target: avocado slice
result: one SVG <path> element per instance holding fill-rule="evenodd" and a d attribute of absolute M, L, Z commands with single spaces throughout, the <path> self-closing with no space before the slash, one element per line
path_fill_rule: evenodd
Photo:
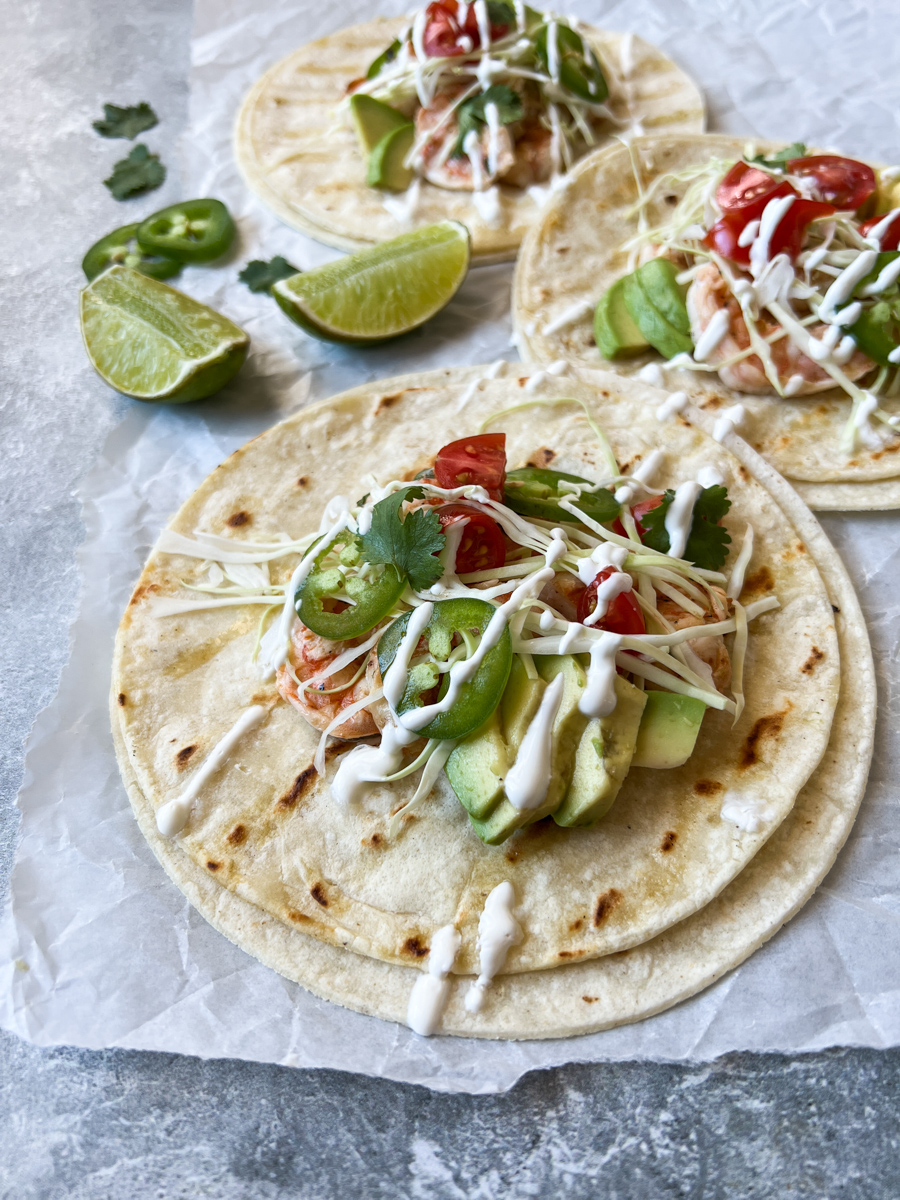
<path fill-rule="evenodd" d="M 680 353 L 692 353 L 693 343 L 689 335 L 682 333 L 663 316 L 655 306 L 643 288 L 639 271 L 624 277 L 624 296 L 627 309 L 646 341 L 667 358 L 671 358 Z"/>
<path fill-rule="evenodd" d="M 686 290 L 677 282 L 677 267 L 670 261 L 663 258 L 654 258 L 643 264 L 637 271 L 640 283 L 649 300 L 664 319 L 680 333 L 689 336 L 691 332 L 690 320 L 685 301 Z"/>
<path fill-rule="evenodd" d="M 350 113 L 364 156 L 368 157 L 385 135 L 395 129 L 413 125 L 409 119 L 393 107 L 364 93 L 356 93 L 350 99 Z"/>
<path fill-rule="evenodd" d="M 653 690 L 646 692 L 646 701 L 631 765 L 662 769 L 668 769 L 682 765 L 692 754 L 707 706 L 698 699 L 674 693 Z"/>
<path fill-rule="evenodd" d="M 564 677 L 563 691 L 551 731 L 551 767 L 549 787 L 543 804 L 537 809 L 521 812 L 504 796 L 485 820 L 469 817 L 475 831 L 486 844 L 495 845 L 506 840 L 516 829 L 535 822 L 553 813 L 559 805 L 572 774 L 576 748 L 587 723 L 587 717 L 580 712 L 578 704 L 586 684 L 586 675 L 582 664 L 572 655 L 542 656 L 536 666 L 543 681 L 548 684 L 560 674 Z"/>
<path fill-rule="evenodd" d="M 502 734 L 499 710 L 495 709 L 488 721 L 477 730 L 459 742 L 448 758 L 445 769 L 449 781 L 461 804 L 472 817 L 483 820 L 493 811 L 503 794 L 503 783 L 508 767 L 507 747 Z"/>
<path fill-rule="evenodd" d="M 529 677 L 521 657 L 517 653 L 513 658 L 510 674 L 500 705 L 500 712 L 504 734 L 509 751 L 509 761 L 514 762 L 525 733 L 539 706 L 541 698 L 546 687 L 546 681 L 539 676 L 533 679 Z"/>
<path fill-rule="evenodd" d="M 568 827 L 590 825 L 601 819 L 610 810 L 630 767 L 648 694 L 618 675 L 614 685 L 618 705 L 607 717 L 590 719 L 576 750 L 573 775 L 564 799 L 552 816 L 557 825 Z"/>
<path fill-rule="evenodd" d="M 650 345 L 634 321 L 626 306 L 624 290 L 625 276 L 611 286 L 601 298 L 596 308 L 594 318 L 594 334 L 596 343 L 603 357 L 608 360 L 620 359 L 648 349 Z"/>
<path fill-rule="evenodd" d="M 413 145 L 415 134 L 415 129 L 411 122 L 393 129 L 384 135 L 371 152 L 368 163 L 367 182 L 369 186 L 392 191 L 405 191 L 410 185 L 414 176 L 413 170 L 405 165 L 405 160 Z"/>

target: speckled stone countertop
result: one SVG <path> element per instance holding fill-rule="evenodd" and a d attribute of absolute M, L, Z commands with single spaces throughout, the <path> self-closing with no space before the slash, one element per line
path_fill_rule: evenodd
<path fill-rule="evenodd" d="M 524 1197 L 562 1195 L 576 1197 L 897 1197 L 900 1052 L 838 1051 L 795 1058 L 736 1055 L 699 1068 L 645 1063 L 567 1067 L 526 1077 L 508 1094 L 496 1097 L 447 1096 L 346 1074 L 142 1053 L 40 1050 L 0 1033 L 0 1196 L 14 1200 L 186 1197 Z M 0 525 L 3 696 L 0 714 L 0 865 L 4 895 L 18 827 L 13 799 L 21 782 L 23 743 L 35 714 L 53 695 L 67 652 L 67 629 L 77 598 L 74 552 L 83 532 L 71 491 L 130 402 L 115 397 L 93 376 L 81 350 L 75 310 L 82 250 L 103 230 L 129 219 L 100 184 L 126 143 L 100 140 L 89 129 L 104 101 L 151 100 L 162 122 L 147 138 L 172 167 L 159 205 L 178 198 L 175 140 L 185 121 L 191 5 L 178 0 L 4 0 L 2 13 L 2 288 L 2 521 Z"/>

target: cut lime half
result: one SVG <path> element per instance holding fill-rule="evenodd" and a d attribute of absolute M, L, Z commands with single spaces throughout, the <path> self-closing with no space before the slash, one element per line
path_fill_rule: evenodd
<path fill-rule="evenodd" d="M 423 227 L 353 255 L 277 282 L 271 292 L 289 317 L 313 335 L 328 340 L 359 343 L 379 342 L 415 329 L 445 307 L 464 281 L 470 261 L 470 245 L 467 227 L 451 220 Z"/>
<path fill-rule="evenodd" d="M 250 337 L 230 320 L 181 292 L 119 264 L 99 275 L 81 293 L 80 313 L 82 334 L 89 359 L 98 373 L 113 389 L 142 401 L 183 403 L 204 398 L 219 390 L 236 374 L 245 360 Z"/>

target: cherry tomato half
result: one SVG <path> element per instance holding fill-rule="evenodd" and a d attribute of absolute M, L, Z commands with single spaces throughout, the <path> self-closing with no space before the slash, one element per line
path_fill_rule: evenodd
<path fill-rule="evenodd" d="M 889 223 L 880 238 L 880 250 L 887 251 L 900 249 L 900 213 L 897 213 Z M 881 214 L 863 221 L 859 227 L 859 233 L 865 238 L 879 224 L 884 221 L 887 214 Z"/>
<path fill-rule="evenodd" d="M 652 496 L 636 505 L 632 506 L 631 513 L 636 525 L 638 536 L 642 539 L 647 530 L 641 523 L 641 517 L 650 510 L 657 507 L 662 503 L 663 495 Z M 623 537 L 628 537 L 621 521 L 617 519 L 611 526 L 613 531 Z"/>
<path fill-rule="evenodd" d="M 462 574 L 483 570 L 491 570 L 504 566 L 506 559 L 506 545 L 504 536 L 497 522 L 486 513 L 472 506 L 462 503 L 454 503 L 440 507 L 436 512 L 444 529 L 464 519 L 468 522 L 462 534 L 456 557 L 456 574 Z"/>
<path fill-rule="evenodd" d="M 835 155 L 818 155 L 789 160 L 786 167 L 791 174 L 813 178 L 821 198 L 840 209 L 857 211 L 876 190 L 875 172 L 865 163 Z"/>
<path fill-rule="evenodd" d="M 759 217 L 770 199 L 796 192 L 786 181 L 777 179 L 763 170 L 738 161 L 731 169 L 719 185 L 716 192 L 716 200 L 722 211 L 740 210 L 744 211 L 745 222 Z M 752 215 L 746 210 L 753 209 Z"/>
<path fill-rule="evenodd" d="M 630 592 L 623 592 L 609 603 L 606 614 L 592 627 L 619 634 L 632 635 L 642 634 L 646 632 L 645 622 L 637 600 Z M 582 623 L 593 613 L 597 605 L 597 593 L 599 585 L 616 572 L 617 568 L 610 566 L 600 571 L 596 577 L 585 589 L 578 600 L 577 620 Z"/>
<path fill-rule="evenodd" d="M 484 487 L 492 498 L 502 502 L 505 479 L 506 458 L 504 433 L 491 433 L 462 439 L 449 443 L 440 449 L 434 462 L 434 472 L 438 485 L 443 488 L 454 488 L 472 484 Z"/>
<path fill-rule="evenodd" d="M 474 4 L 467 4 L 464 23 L 459 23 L 460 7 L 455 0 L 435 0 L 426 9 L 426 20 L 423 35 L 423 44 L 427 57 L 456 57 L 464 55 L 481 46 L 480 30 Z M 512 25 L 490 21 L 490 36 L 492 42 L 505 36 Z M 459 43 L 464 36 L 472 43 L 469 49 Z"/>
<path fill-rule="evenodd" d="M 798 197 L 788 208 L 773 232 L 769 244 L 769 260 L 782 252 L 793 260 L 801 250 L 806 229 L 813 220 L 833 214 L 836 210 L 832 204 Z M 751 244 L 740 245 L 741 235 L 749 221 L 760 218 L 747 216 L 748 209 L 737 209 L 726 212 L 711 228 L 703 239 L 705 245 L 731 261 L 744 265 L 749 264 Z M 773 195 L 769 199 L 778 198 Z"/>

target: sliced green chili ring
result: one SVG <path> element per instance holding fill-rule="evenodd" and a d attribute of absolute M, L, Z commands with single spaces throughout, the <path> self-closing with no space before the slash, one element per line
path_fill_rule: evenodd
<path fill-rule="evenodd" d="M 370 80 L 376 77 L 381 72 L 383 68 L 394 60 L 399 52 L 401 47 L 401 43 L 399 39 L 395 39 L 384 52 L 373 61 L 366 72 L 366 79 Z"/>
<path fill-rule="evenodd" d="M 295 597 L 295 608 L 301 621 L 316 634 L 332 640 L 353 639 L 369 631 L 394 607 L 404 590 L 405 582 L 393 565 L 372 568 L 372 573 L 381 572 L 373 579 L 364 579 L 355 573 L 343 573 L 341 566 L 354 566 L 361 561 L 361 544 L 357 536 L 348 532 L 323 550 Z"/>
<path fill-rule="evenodd" d="M 526 467 L 507 472 L 504 494 L 504 501 L 509 508 L 521 515 L 556 522 L 578 523 L 578 518 L 559 504 L 559 500 L 566 497 L 587 516 L 602 525 L 613 520 L 620 514 L 620 506 L 611 492 L 604 487 L 595 492 L 585 492 L 578 498 L 574 492 L 560 492 L 560 482 L 590 484 L 589 480 L 579 476 L 546 468 Z"/>
<path fill-rule="evenodd" d="M 567 25 L 556 23 L 556 50 L 559 83 L 566 89 L 585 101 L 598 104 L 605 102 L 609 94 L 608 86 L 598 59 L 587 41 Z M 538 58 L 545 70 L 550 71 L 548 48 L 548 24 L 543 24 L 537 33 L 535 47 Z"/>
<path fill-rule="evenodd" d="M 857 321 L 846 330 L 856 343 L 859 349 L 880 366 L 890 367 L 898 365 L 891 361 L 889 356 L 900 346 L 900 301 L 879 300 L 870 308 L 864 309 Z"/>
<path fill-rule="evenodd" d="M 512 662 L 511 636 L 507 627 L 496 645 L 488 651 L 473 678 L 462 686 L 458 699 L 450 710 L 439 714 L 418 732 L 425 738 L 448 740 L 461 738 L 481 727 L 497 707 L 507 682 Z M 455 636 L 473 643 L 482 636 L 497 608 L 485 601 L 465 598 L 434 602 L 433 616 L 423 632 L 433 657 L 443 663 L 451 656 Z M 402 714 L 422 705 L 421 696 L 441 683 L 439 695 L 445 694 L 449 683 L 449 673 L 440 674 L 434 663 L 419 663 L 411 669 L 398 711 Z M 387 629 L 378 643 L 379 666 L 383 677 L 390 666 L 406 633 L 411 613 L 406 613 Z"/>
<path fill-rule="evenodd" d="M 235 226 L 228 209 L 220 201 L 210 198 L 199 198 L 170 206 L 151 215 L 138 226 L 137 237 L 140 246 L 148 252 L 166 255 L 184 262 L 207 262 L 220 256 L 231 246 L 235 233 Z"/>
<path fill-rule="evenodd" d="M 88 251 L 82 261 L 82 267 L 89 282 L 113 265 L 125 265 L 145 275 L 158 279 L 167 279 L 179 273 L 182 264 L 173 258 L 145 252 L 137 241 L 138 224 L 131 224 L 114 230 L 96 242 Z"/>

